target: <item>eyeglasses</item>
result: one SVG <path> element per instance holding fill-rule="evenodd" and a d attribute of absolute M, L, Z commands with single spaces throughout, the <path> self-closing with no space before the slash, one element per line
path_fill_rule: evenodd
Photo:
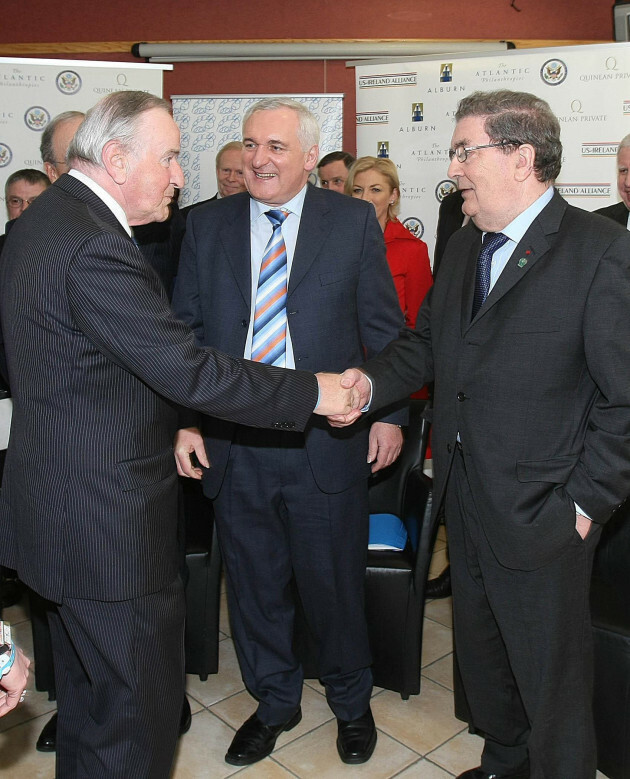
<path fill-rule="evenodd" d="M 516 146 L 520 144 L 507 140 L 503 140 L 499 142 L 482 145 L 468 146 L 470 147 L 459 146 L 455 149 L 449 149 L 448 151 L 449 159 L 452 161 L 455 156 L 460 163 L 464 163 L 467 159 L 469 152 L 481 149 L 511 146 Z"/>
<path fill-rule="evenodd" d="M 24 207 L 24 204 L 31 205 L 35 201 L 38 195 L 30 198 L 25 199 L 15 196 L 11 196 L 7 198 L 7 202 L 10 207 L 15 208 L 20 208 Z"/>

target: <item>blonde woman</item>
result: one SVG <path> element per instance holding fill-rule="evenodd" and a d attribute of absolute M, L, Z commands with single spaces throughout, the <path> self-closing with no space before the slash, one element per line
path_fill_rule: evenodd
<path fill-rule="evenodd" d="M 399 210 L 400 198 L 400 185 L 396 167 L 392 161 L 388 159 L 365 156 L 356 160 L 350 169 L 345 192 L 353 197 L 362 199 L 372 203 L 375 209 L 377 218 L 384 234 L 388 264 L 394 281 L 400 305 L 405 317 L 405 324 L 410 327 L 414 327 L 419 307 L 432 283 L 432 278 L 427 245 L 416 237 L 400 223 L 396 216 Z"/>

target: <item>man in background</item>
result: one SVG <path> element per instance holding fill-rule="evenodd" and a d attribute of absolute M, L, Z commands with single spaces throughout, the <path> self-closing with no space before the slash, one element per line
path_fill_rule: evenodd
<path fill-rule="evenodd" d="M 216 156 L 216 169 L 217 191 L 213 197 L 207 200 L 199 201 L 180 210 L 185 220 L 191 211 L 201 205 L 210 201 L 227 197 L 246 190 L 243 174 L 242 155 L 242 141 L 232 141 L 220 148 Z"/>
<path fill-rule="evenodd" d="M 318 174 L 320 181 L 320 186 L 325 189 L 329 189 L 344 194 L 345 183 L 348 177 L 348 171 L 355 159 L 350 153 L 343 151 L 335 151 L 324 156 L 319 162 L 317 166 Z"/>
<path fill-rule="evenodd" d="M 74 111 L 66 111 L 55 116 L 43 131 L 40 146 L 40 152 L 46 174 L 52 184 L 62 175 L 68 172 L 69 168 L 66 157 L 69 144 L 85 117 L 84 112 Z"/>
<path fill-rule="evenodd" d="M 616 159 L 617 167 L 617 184 L 618 192 L 621 198 L 621 202 L 613 205 L 598 209 L 595 212 L 612 219 L 620 224 L 626 229 L 630 229 L 630 133 L 622 139 L 619 145 Z"/>
<path fill-rule="evenodd" d="M 22 169 L 10 174 L 5 183 L 5 202 L 9 220 L 16 220 L 50 184 L 46 175 L 40 171 L 33 169 Z"/>

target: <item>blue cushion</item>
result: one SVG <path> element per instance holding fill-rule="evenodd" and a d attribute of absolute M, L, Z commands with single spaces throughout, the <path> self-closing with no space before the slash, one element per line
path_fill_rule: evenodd
<path fill-rule="evenodd" d="M 398 517 L 392 514 L 370 514 L 369 519 L 369 549 L 378 550 L 395 550 L 402 551 L 406 546 L 408 535 L 404 524 Z"/>

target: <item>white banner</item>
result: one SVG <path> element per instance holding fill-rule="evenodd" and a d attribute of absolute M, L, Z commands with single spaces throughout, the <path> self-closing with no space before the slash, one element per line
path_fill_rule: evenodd
<path fill-rule="evenodd" d="M 542 49 L 518 50 L 478 56 L 457 55 L 396 64 L 373 64 L 356 67 L 357 99 L 357 146 L 359 155 L 387 156 L 396 163 L 401 181 L 401 221 L 428 245 L 432 257 L 439 202 L 455 185 L 447 176 L 449 146 L 454 126 L 454 115 L 459 99 L 477 90 L 509 89 L 534 93 L 548 102 L 561 123 L 564 165 L 556 187 L 572 204 L 590 210 L 617 202 L 615 158 L 618 143 L 630 130 L 630 43 L 617 43 Z"/>
<path fill-rule="evenodd" d="M 272 97 L 276 95 L 193 95 L 183 96 L 173 95 L 172 100 L 174 117 L 181 130 L 181 148 L 180 163 L 183 169 L 186 183 L 179 200 L 180 208 L 211 197 L 216 193 L 215 157 L 218 150 L 228 142 L 242 139 L 241 127 L 244 114 L 251 105 L 266 97 Z M 342 149 L 343 94 L 323 94 L 319 95 L 288 95 L 293 99 L 306 105 L 317 118 L 321 129 L 320 158 L 329 152 Z"/>
<path fill-rule="evenodd" d="M 163 71 L 172 69 L 173 65 L 163 65 L 94 61 L 10 58 L 0 58 L 0 197 L 1 205 L 0 226 L 8 219 L 4 202 L 4 185 L 7 177 L 15 171 L 25 168 L 43 169 L 40 153 L 41 134 L 50 120 L 60 113 L 71 110 L 86 111 L 107 93 L 123 90 L 140 90 L 163 96 Z"/>

